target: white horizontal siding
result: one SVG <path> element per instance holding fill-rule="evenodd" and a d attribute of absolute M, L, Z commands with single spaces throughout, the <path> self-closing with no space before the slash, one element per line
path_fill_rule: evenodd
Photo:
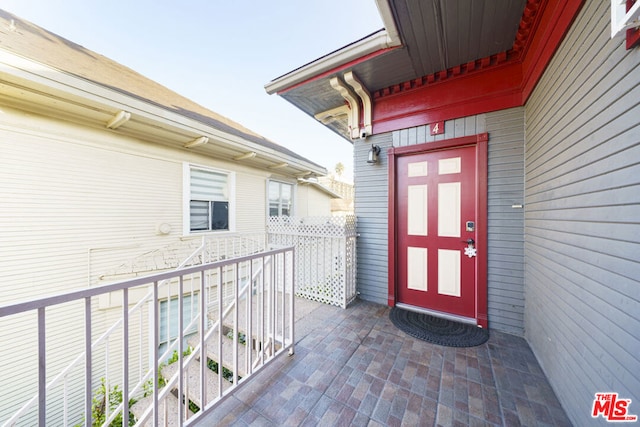
<path fill-rule="evenodd" d="M 623 38 L 609 40 L 610 4 L 606 2 L 587 1 L 526 106 L 527 141 L 526 146 L 526 301 L 525 318 L 526 336 L 566 411 L 575 425 L 585 425 L 593 421 L 590 416 L 595 392 L 613 391 L 636 402 L 640 399 L 640 334 L 640 261 L 636 255 L 640 249 L 640 97 L 640 50 L 625 51 Z"/>
<path fill-rule="evenodd" d="M 392 145 L 392 135 L 388 133 L 369 137 L 366 143 L 359 141 L 354 141 L 355 194 L 354 207 L 357 218 L 357 230 L 358 234 L 357 243 L 357 290 L 360 298 L 386 305 L 388 298 L 388 174 L 387 151 Z M 381 150 L 378 164 L 367 164 L 368 153 L 372 143 L 379 146 Z"/>
<path fill-rule="evenodd" d="M 236 202 L 237 206 L 236 213 L 236 230 L 241 233 L 251 233 L 266 232 L 267 201 L 266 190 L 267 175 L 259 172 L 254 172 L 244 169 L 236 175 Z"/>
<path fill-rule="evenodd" d="M 0 118 L 0 275 L 3 279 L 0 305 L 104 283 L 98 277 L 144 253 L 181 242 L 183 227 L 183 162 L 226 170 L 235 170 L 236 225 L 239 232 L 265 231 L 267 173 L 188 152 L 121 137 L 116 132 L 86 128 L 2 107 Z M 37 377 L 35 316 L 29 320 L 1 319 L 0 358 L 5 363 L 0 391 L 0 424 L 35 390 L 34 381 Z M 63 306 L 47 310 L 47 343 L 48 377 L 52 377 L 84 348 L 84 310 L 81 303 L 73 309 Z M 95 338 L 120 315 L 120 308 L 108 311 L 98 309 L 99 301 L 94 298 L 93 333 Z M 102 351 L 95 356 L 96 388 L 105 368 L 102 362 L 108 352 Z M 170 224 L 171 230 L 168 235 L 156 235 L 158 223 Z M 58 424 L 59 409 L 52 409 L 50 424 Z M 60 404 L 59 394 L 52 393 L 51 401 Z M 21 384 L 19 390 L 5 384 Z M 108 280 L 116 280 L 119 276 L 110 276 Z M 109 306 L 107 297 L 102 306 Z M 132 359 L 138 353 L 132 349 Z M 116 363 L 117 355 L 109 364 Z"/>
<path fill-rule="evenodd" d="M 324 192 L 310 185 L 296 185 L 296 194 L 297 198 L 294 202 L 296 215 L 301 217 L 310 216 L 331 216 L 331 198 Z"/>

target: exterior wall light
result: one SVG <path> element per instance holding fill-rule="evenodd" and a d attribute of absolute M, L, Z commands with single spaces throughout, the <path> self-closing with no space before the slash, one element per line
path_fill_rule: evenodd
<path fill-rule="evenodd" d="M 369 150 L 368 155 L 367 163 L 371 164 L 375 164 L 378 163 L 379 159 L 380 147 L 376 145 L 372 145 L 371 149 Z"/>

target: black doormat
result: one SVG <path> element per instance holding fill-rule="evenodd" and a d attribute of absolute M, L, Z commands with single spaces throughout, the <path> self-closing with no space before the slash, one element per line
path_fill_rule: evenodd
<path fill-rule="evenodd" d="M 487 341 L 489 337 L 489 330 L 472 325 L 440 318 L 426 314 L 414 312 L 396 307 L 392 307 L 390 314 L 390 318 L 394 325 L 401 330 L 411 336 L 425 341 L 444 346 L 455 347 L 471 347 L 480 345 Z"/>

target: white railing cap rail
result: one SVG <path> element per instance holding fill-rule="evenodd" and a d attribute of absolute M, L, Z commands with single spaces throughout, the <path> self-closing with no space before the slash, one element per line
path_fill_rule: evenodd
<path fill-rule="evenodd" d="M 280 248 L 269 250 L 255 254 L 222 260 L 179 269 L 126 280 L 120 282 L 84 289 L 77 290 L 51 296 L 8 305 L 0 306 L 0 318 L 16 314 L 82 299 L 101 295 L 107 293 L 135 287 L 174 278 L 180 275 L 186 275 L 190 274 L 222 267 L 276 254 L 285 252 L 294 248 L 290 246 L 288 247 Z"/>

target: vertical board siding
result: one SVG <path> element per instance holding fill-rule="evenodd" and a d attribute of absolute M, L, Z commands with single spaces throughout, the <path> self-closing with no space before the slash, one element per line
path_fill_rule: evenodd
<path fill-rule="evenodd" d="M 624 38 L 609 39 L 610 7 L 609 2 L 587 1 L 526 106 L 526 244 L 526 299 L 525 318 L 526 336 L 569 417 L 576 426 L 590 424 L 594 394 L 598 392 L 615 392 L 637 404 L 631 413 L 637 414 L 640 395 L 640 259 L 640 150 L 640 49 L 625 51 Z"/>

